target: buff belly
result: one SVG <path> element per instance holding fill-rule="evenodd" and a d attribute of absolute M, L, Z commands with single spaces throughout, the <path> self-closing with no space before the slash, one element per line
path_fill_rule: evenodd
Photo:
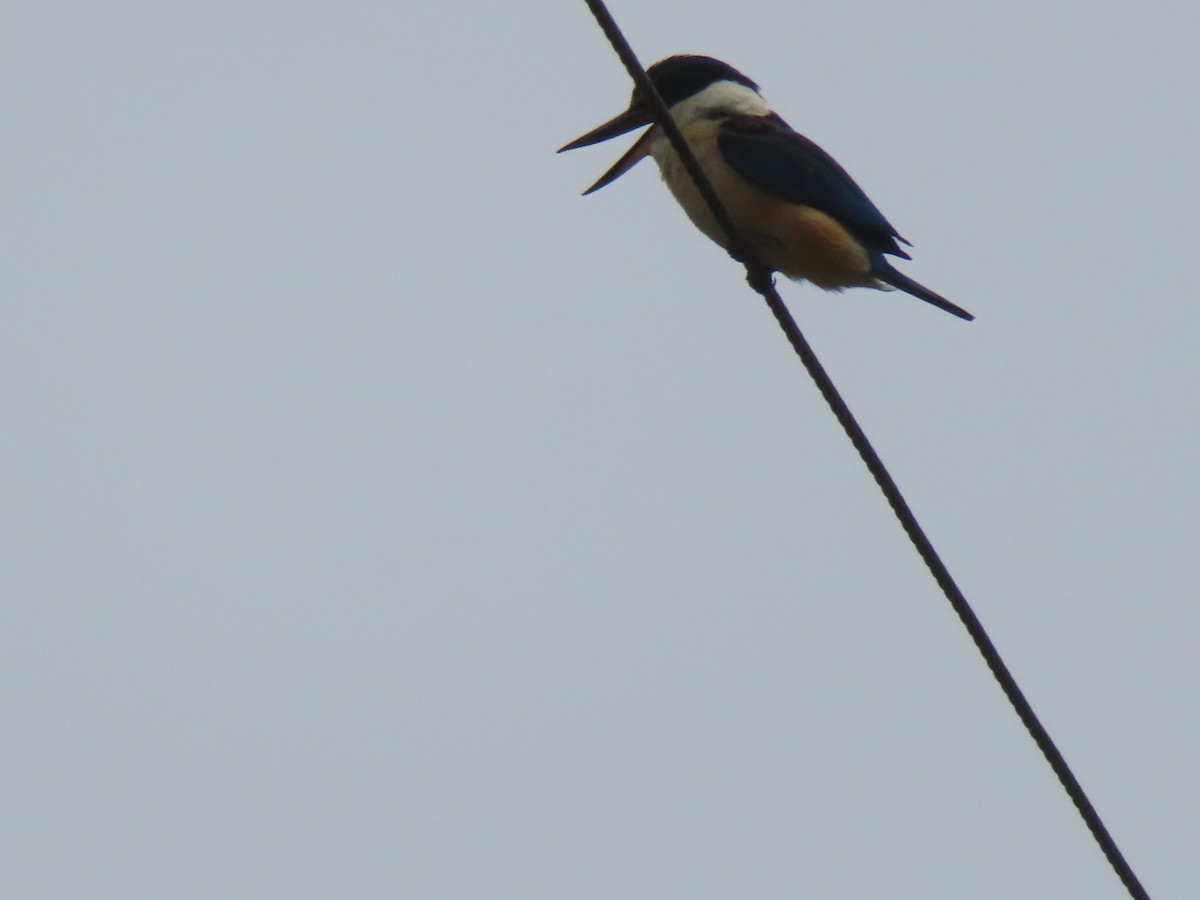
<path fill-rule="evenodd" d="M 783 201 L 753 186 L 734 171 L 721 159 L 712 135 L 687 134 L 702 167 L 733 220 L 752 242 L 761 262 L 792 279 L 807 280 L 825 289 L 834 290 L 855 286 L 881 287 L 872 273 L 868 253 L 856 239 L 832 217 L 814 208 Z M 725 236 L 673 150 L 663 141 L 652 147 L 652 153 L 670 190 L 696 226 L 719 245 L 726 246 Z"/>

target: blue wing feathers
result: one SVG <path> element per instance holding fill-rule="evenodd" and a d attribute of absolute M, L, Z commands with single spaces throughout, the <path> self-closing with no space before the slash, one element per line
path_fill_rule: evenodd
<path fill-rule="evenodd" d="M 885 253 L 907 259 L 911 257 L 896 242 L 907 243 L 842 167 L 818 145 L 793 130 L 777 115 L 764 116 L 731 116 L 723 122 L 718 138 L 718 149 L 731 168 L 759 189 L 792 202 L 812 207 L 831 216 L 850 230 L 874 256 Z"/>
<path fill-rule="evenodd" d="M 834 218 L 858 240 L 869 255 L 872 272 L 880 281 L 966 320 L 974 319 L 971 314 L 895 269 L 885 255 L 910 259 L 898 242 L 908 244 L 843 168 L 815 143 L 794 131 L 777 114 L 766 116 L 731 115 L 723 121 L 717 138 L 719 152 L 732 169 L 760 190 L 791 202 L 813 208 Z"/>

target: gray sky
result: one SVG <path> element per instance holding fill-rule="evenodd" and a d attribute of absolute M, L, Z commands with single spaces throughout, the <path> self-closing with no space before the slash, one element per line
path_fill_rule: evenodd
<path fill-rule="evenodd" d="M 1119 898 L 1123 892 L 740 269 L 690 226 L 647 163 L 592 198 L 577 195 L 625 149 L 624 141 L 556 158 L 554 149 L 624 107 L 630 84 L 581 2 L 474 5 L 399 3 L 9 4 L 0 18 L 4 121 L 0 358 L 0 700 L 4 895 L 16 898 L 863 898 Z M 790 123 L 834 153 L 916 248 L 904 270 L 978 315 L 969 325 L 902 295 L 782 285 L 784 295 L 1125 852 L 1155 897 L 1200 896 L 1200 660 L 1195 211 L 1200 205 L 1200 8 L 1194 3 L 850 3 L 616 3 L 612 9 L 646 63 L 674 52 L 712 53 L 748 73 Z"/>

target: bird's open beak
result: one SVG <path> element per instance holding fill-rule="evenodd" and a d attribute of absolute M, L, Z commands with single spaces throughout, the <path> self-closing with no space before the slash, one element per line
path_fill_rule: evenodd
<path fill-rule="evenodd" d="M 613 119 L 562 147 L 558 152 L 566 151 L 599 143 L 621 135 L 651 123 L 653 117 L 640 104 L 636 104 Z M 630 149 L 595 183 L 585 191 L 585 196 L 607 185 L 618 178 L 649 154 L 651 145 L 656 137 L 657 128 L 653 127 L 646 131 Z"/>

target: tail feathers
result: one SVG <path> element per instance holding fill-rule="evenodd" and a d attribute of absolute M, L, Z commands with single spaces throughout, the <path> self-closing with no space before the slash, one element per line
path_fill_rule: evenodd
<path fill-rule="evenodd" d="M 876 264 L 874 274 L 879 280 L 965 320 L 970 321 L 974 319 L 973 315 L 895 269 L 885 259 Z"/>

